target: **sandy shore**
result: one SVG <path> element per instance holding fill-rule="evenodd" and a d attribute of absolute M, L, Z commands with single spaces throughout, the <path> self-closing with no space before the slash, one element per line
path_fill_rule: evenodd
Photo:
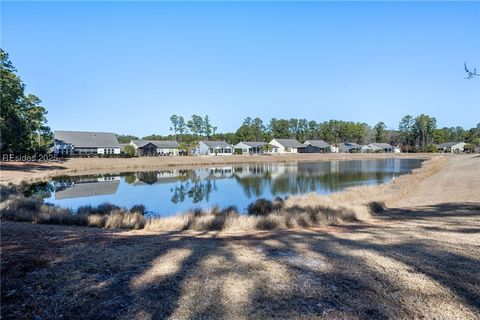
<path fill-rule="evenodd" d="M 241 163 L 309 161 L 347 160 L 370 159 L 399 158 L 431 158 L 439 154 L 336 154 L 328 153 L 326 154 L 267 155 L 244 156 L 237 155 L 233 156 L 208 156 L 186 157 L 152 157 L 126 158 L 76 158 L 61 160 L 57 162 L 34 163 L 24 162 L 0 162 L 0 184 L 4 184 L 13 183 L 17 184 L 23 181 L 29 182 L 47 179 L 54 176 L 67 175 L 78 175 L 148 170 L 157 170 L 175 167 L 186 169 L 197 166 L 218 165 Z"/>
<path fill-rule="evenodd" d="M 319 228 L 295 229 L 286 231 L 241 233 L 128 231 L 4 222 L 1 226 L 2 264 L 2 315 L 5 319 L 44 318 L 201 319 L 480 319 L 480 195 L 480 157 L 476 154 L 445 157 L 446 165 L 416 185 L 415 190 L 367 222 Z"/>

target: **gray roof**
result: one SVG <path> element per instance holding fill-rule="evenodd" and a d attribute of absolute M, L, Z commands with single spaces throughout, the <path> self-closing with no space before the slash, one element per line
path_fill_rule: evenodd
<path fill-rule="evenodd" d="M 360 145 L 355 143 L 345 142 L 343 143 L 338 144 L 338 148 L 341 150 L 345 150 L 356 149 L 363 147 Z"/>
<path fill-rule="evenodd" d="M 208 146 L 210 148 L 230 148 L 233 146 L 224 141 L 211 141 L 203 140 L 199 142 L 201 142 Z"/>
<path fill-rule="evenodd" d="M 371 144 L 380 148 L 387 149 L 395 148 L 393 146 L 387 143 L 373 143 Z"/>
<path fill-rule="evenodd" d="M 305 146 L 295 139 L 274 139 L 284 147 L 289 148 L 304 148 Z"/>
<path fill-rule="evenodd" d="M 58 141 L 63 142 L 67 144 L 71 144 L 75 147 L 83 147 L 87 148 L 94 147 L 94 148 L 109 147 L 120 148 L 116 135 L 114 133 L 102 132 L 93 132 L 71 131 L 54 131 L 54 139 Z"/>
<path fill-rule="evenodd" d="M 329 148 L 330 146 L 329 144 L 322 140 L 308 140 L 303 144 L 305 145 L 309 145 L 309 144 L 315 147 L 322 148 Z"/>
<path fill-rule="evenodd" d="M 142 148 L 148 144 L 150 143 L 154 145 L 158 148 L 163 149 L 161 148 L 168 149 L 172 149 L 179 148 L 179 143 L 175 141 L 171 141 L 153 140 L 132 140 L 131 142 L 137 146 L 137 147 Z"/>
<path fill-rule="evenodd" d="M 254 148 L 263 146 L 269 144 L 265 142 L 259 142 L 245 141 L 241 141 L 240 143 L 239 141 L 239 145 L 241 143 Z"/>
<path fill-rule="evenodd" d="M 90 197 L 102 195 L 108 195 L 115 194 L 121 182 L 117 180 L 115 181 L 96 182 L 86 183 L 76 183 L 72 186 L 64 189 L 60 189 L 55 192 L 55 199 L 59 200 L 64 199 L 69 199 L 83 197 Z"/>
<path fill-rule="evenodd" d="M 437 147 L 440 148 L 450 148 L 458 144 L 463 143 L 461 142 L 446 142 L 448 143 L 443 143 L 438 145 Z"/>

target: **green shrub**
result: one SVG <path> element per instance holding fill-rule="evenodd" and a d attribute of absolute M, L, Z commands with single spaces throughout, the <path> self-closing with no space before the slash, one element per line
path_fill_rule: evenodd
<path fill-rule="evenodd" d="M 127 156 L 131 157 L 135 156 L 135 148 L 131 145 L 126 145 L 123 150 Z"/>

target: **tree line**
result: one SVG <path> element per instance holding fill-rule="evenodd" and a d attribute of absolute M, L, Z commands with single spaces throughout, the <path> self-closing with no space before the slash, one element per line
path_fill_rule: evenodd
<path fill-rule="evenodd" d="M 423 114 L 416 116 L 406 115 L 400 121 L 397 129 L 389 129 L 382 121 L 372 127 L 365 123 L 337 120 L 331 120 L 320 122 L 304 119 L 281 119 L 273 118 L 266 122 L 259 118 L 247 117 L 235 132 L 217 133 L 217 127 L 213 126 L 208 115 L 202 116 L 194 114 L 186 122 L 184 116 L 174 115 L 170 117 L 171 122 L 170 135 L 161 135 L 153 134 L 142 138 L 149 140 L 175 140 L 186 146 L 195 144 L 201 139 L 214 140 L 224 140 L 232 144 L 242 141 L 269 141 L 274 138 L 283 138 L 296 139 L 302 142 L 309 140 L 324 140 L 329 143 L 352 142 L 360 144 L 367 144 L 373 142 L 388 143 L 394 145 L 400 145 L 404 151 L 431 151 L 435 144 L 454 141 L 463 141 L 475 146 L 480 146 L 480 122 L 476 127 L 466 130 L 461 127 L 451 127 L 437 128 L 436 118 Z M 119 142 L 126 143 L 136 137 L 119 135 Z"/>
<path fill-rule="evenodd" d="M 46 117 L 47 111 L 41 104 L 41 100 L 35 95 L 25 93 L 25 85 L 17 74 L 17 70 L 9 59 L 9 55 L 4 50 L 0 49 L 0 58 L 1 62 L 0 73 L 0 97 L 1 101 L 0 116 L 0 133 L 1 137 L 0 150 L 2 154 L 29 155 L 36 153 L 46 154 L 52 138 L 52 134 L 50 128 L 46 125 L 47 121 Z"/>
<path fill-rule="evenodd" d="M 429 151 L 434 144 L 452 141 L 464 141 L 475 147 L 480 145 L 480 124 L 473 128 L 466 130 L 461 127 L 437 128 L 436 118 L 423 114 L 416 116 L 406 115 L 400 120 L 398 129 L 389 129 L 382 121 L 371 127 L 367 123 L 337 120 L 320 121 L 294 118 L 288 119 L 282 119 L 272 118 L 266 122 L 259 118 L 247 117 L 235 132 L 218 133 L 218 127 L 213 124 L 208 115 L 202 116 L 194 113 L 187 120 L 181 115 L 174 114 L 170 118 L 171 124 L 170 128 L 171 134 L 167 135 L 153 134 L 142 138 L 150 140 L 177 140 L 184 149 L 194 145 L 201 139 L 216 140 L 224 140 L 232 144 L 236 144 L 240 141 L 269 141 L 274 138 L 292 138 L 303 142 L 307 140 L 324 140 L 330 143 L 351 142 L 362 144 L 373 142 L 385 142 L 394 145 L 401 145 L 405 151 Z M 47 124 L 47 110 L 41 105 L 41 101 L 36 95 L 25 93 L 25 85 L 20 78 L 7 53 L 0 48 L 1 67 L 0 72 L 0 96 L 1 100 L 0 117 L 0 133 L 1 137 L 0 150 L 2 154 L 22 154 L 46 153 L 52 142 L 53 135 Z M 132 135 L 117 135 L 119 143 L 127 143 L 139 137 Z"/>

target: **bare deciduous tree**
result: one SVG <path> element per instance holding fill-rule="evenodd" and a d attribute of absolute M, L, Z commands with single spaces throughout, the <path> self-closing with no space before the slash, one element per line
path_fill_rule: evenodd
<path fill-rule="evenodd" d="M 480 76 L 479 72 L 478 74 L 475 67 L 472 72 L 467 66 L 465 61 L 464 64 L 465 71 L 467 75 L 465 78 L 466 79 L 471 79 L 475 77 L 476 76 Z"/>

